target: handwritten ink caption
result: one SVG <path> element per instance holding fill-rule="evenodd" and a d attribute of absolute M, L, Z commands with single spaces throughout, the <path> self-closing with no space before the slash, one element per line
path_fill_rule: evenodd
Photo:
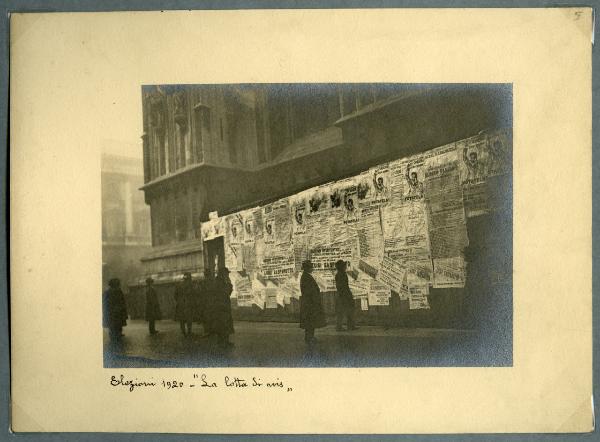
<path fill-rule="evenodd" d="M 111 386 L 124 388 L 131 393 L 137 389 L 163 389 L 167 390 L 196 389 L 201 389 L 205 388 L 210 389 L 228 388 L 233 389 L 253 389 L 260 388 L 264 389 L 281 390 L 288 392 L 292 392 L 293 388 L 287 385 L 277 377 L 273 380 L 264 380 L 259 377 L 254 376 L 249 380 L 235 376 L 236 377 L 225 376 L 220 380 L 211 379 L 205 373 L 199 374 L 193 374 L 191 382 L 175 378 L 164 379 L 162 378 L 158 379 L 150 378 L 145 380 L 136 378 L 127 378 L 122 374 L 118 376 L 111 376 L 110 383 Z"/>

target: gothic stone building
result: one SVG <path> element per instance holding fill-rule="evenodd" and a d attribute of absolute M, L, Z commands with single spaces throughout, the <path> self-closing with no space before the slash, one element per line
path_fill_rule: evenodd
<path fill-rule="evenodd" d="M 144 273 L 138 277 L 139 291 L 129 301 L 133 316 L 143 316 L 142 283 L 146 275 L 152 275 L 157 284 L 168 316 L 172 310 L 172 286 L 185 270 L 200 277 L 206 259 L 200 238 L 200 223 L 208 219 L 209 212 L 217 211 L 219 216 L 272 201 L 310 187 L 348 176 L 382 162 L 410 155 L 474 135 L 486 129 L 511 126 L 511 88 L 503 85 L 324 84 L 237 84 L 233 85 L 155 85 L 142 87 L 144 184 L 141 188 L 151 212 L 152 251 L 143 258 Z M 293 319 L 296 313 L 293 305 L 283 311 L 236 311 L 237 317 L 283 320 Z M 434 307 L 431 312 L 412 312 L 419 325 L 438 320 Z M 369 321 L 381 322 L 376 308 L 368 312 Z M 451 308 L 444 308 L 444 319 L 449 320 Z"/>

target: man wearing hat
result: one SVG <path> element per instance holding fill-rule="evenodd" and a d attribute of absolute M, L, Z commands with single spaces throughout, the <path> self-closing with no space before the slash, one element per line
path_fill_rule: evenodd
<path fill-rule="evenodd" d="M 192 333 L 192 326 L 195 314 L 196 302 L 196 289 L 192 280 L 191 273 L 185 272 L 183 276 L 183 281 L 176 287 L 175 294 L 176 308 L 175 315 L 175 319 L 179 321 L 181 330 L 184 336 L 189 337 Z"/>
<path fill-rule="evenodd" d="M 306 260 L 302 264 L 303 273 L 300 279 L 300 289 L 301 293 L 300 302 L 300 327 L 305 330 L 305 340 L 308 345 L 313 345 L 316 341 L 314 335 L 315 328 L 325 327 L 326 323 L 324 313 L 322 306 L 320 289 L 312 275 L 313 265 L 310 260 Z"/>
<path fill-rule="evenodd" d="M 161 312 L 156 291 L 153 286 L 153 279 L 150 277 L 146 279 L 147 288 L 146 286 L 146 304 L 145 317 L 149 324 L 149 334 L 154 335 L 159 332 L 155 329 L 155 321 L 161 319 Z"/>
<path fill-rule="evenodd" d="M 119 340 L 123 336 L 122 331 L 122 327 L 126 325 L 128 315 L 124 295 L 120 287 L 120 279 L 114 278 L 108 282 L 109 288 L 103 293 L 103 318 L 104 326 L 109 328 L 111 341 Z"/>

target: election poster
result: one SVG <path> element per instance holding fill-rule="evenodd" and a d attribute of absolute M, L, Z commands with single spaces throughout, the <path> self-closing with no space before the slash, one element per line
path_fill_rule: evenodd
<path fill-rule="evenodd" d="M 489 212 L 488 195 L 486 182 L 487 172 L 486 168 L 488 159 L 487 150 L 488 141 L 486 135 L 480 135 L 456 143 L 457 152 L 461 160 L 459 164 L 460 179 L 463 189 L 463 196 L 466 214 L 467 218 L 482 215 Z"/>
<path fill-rule="evenodd" d="M 330 208 L 331 201 L 330 196 L 330 187 L 327 183 L 327 185 L 319 186 L 309 190 L 307 193 L 308 195 L 308 214 L 309 218 L 313 218 L 318 215 L 326 213 Z"/>
<path fill-rule="evenodd" d="M 241 247 L 242 253 L 243 269 L 248 272 L 252 272 L 257 270 L 257 264 L 258 266 L 256 248 L 254 243 L 244 243 Z"/>
<path fill-rule="evenodd" d="M 433 288 L 457 288 L 464 287 L 466 275 L 464 258 L 461 256 L 448 258 L 437 258 L 433 260 Z"/>
<path fill-rule="evenodd" d="M 449 257 L 458 256 L 468 244 L 465 213 L 462 192 L 462 188 L 460 183 L 456 148 L 453 144 L 428 151 L 425 163 L 425 197 L 429 210 L 429 228 L 431 251 L 431 258 Z"/>
<path fill-rule="evenodd" d="M 307 216 L 307 206 L 308 192 L 303 192 L 289 198 L 292 224 L 292 229 L 294 238 L 305 235 L 307 231 L 307 225 L 308 221 Z"/>
<path fill-rule="evenodd" d="M 238 307 L 251 307 L 253 302 L 254 296 L 252 288 L 252 283 L 249 277 L 241 277 L 233 282 L 235 293 L 236 291 L 237 302 Z"/>
<path fill-rule="evenodd" d="M 376 276 L 376 280 L 390 289 L 400 294 L 406 292 L 407 270 L 401 263 L 388 257 L 384 257 L 380 265 Z"/>
<path fill-rule="evenodd" d="M 372 279 L 371 277 L 361 271 L 356 272 L 356 277 L 349 276 L 349 287 L 352 293 L 354 299 L 367 298 Z"/>
<path fill-rule="evenodd" d="M 428 300 L 429 289 L 427 285 L 422 286 L 415 286 L 409 287 L 409 310 L 420 309 L 429 309 L 430 307 Z"/>
<path fill-rule="evenodd" d="M 339 245 L 339 246 L 322 247 L 311 250 L 310 258 L 313 265 L 314 271 L 327 271 L 331 272 L 335 271 L 335 264 L 338 260 L 342 260 L 348 263 L 353 259 L 353 251 L 351 247 Z"/>
<path fill-rule="evenodd" d="M 344 224 L 350 224 L 357 223 L 359 219 L 358 194 L 358 186 L 354 180 L 345 180 L 348 184 L 343 190 L 343 200 Z"/>
<path fill-rule="evenodd" d="M 353 202 L 358 203 L 358 208 L 369 206 L 371 202 L 373 196 L 372 183 L 372 177 L 369 171 L 365 171 L 360 174 L 355 178 L 356 188 L 356 200 Z"/>
<path fill-rule="evenodd" d="M 422 199 L 424 195 L 424 172 L 423 157 L 419 154 L 408 159 L 407 161 L 402 163 L 404 167 L 403 173 L 403 177 L 405 181 L 403 188 L 403 196 L 405 201 L 413 201 Z"/>
<path fill-rule="evenodd" d="M 257 234 L 257 230 L 258 225 L 257 220 L 260 216 L 260 209 L 253 209 L 242 212 L 242 216 L 244 229 L 244 244 L 254 244 Z"/>
<path fill-rule="evenodd" d="M 289 203 L 287 198 L 283 198 L 273 203 L 266 205 L 263 209 L 262 218 L 264 227 L 263 232 L 263 240 L 265 244 L 278 244 L 289 243 L 291 240 L 291 221 L 290 216 Z"/>
<path fill-rule="evenodd" d="M 264 290 L 265 298 L 265 307 L 268 309 L 276 309 L 278 306 L 277 297 L 278 293 L 278 289 L 277 287 L 272 285 L 273 284 L 267 284 L 267 286 Z"/>
<path fill-rule="evenodd" d="M 429 256 L 430 250 L 427 216 L 427 211 L 425 203 L 422 199 L 412 201 L 394 200 L 387 206 L 382 209 L 382 220 L 384 235 L 384 250 L 386 255 L 394 259 L 401 260 L 414 256 Z"/>
<path fill-rule="evenodd" d="M 511 167 L 510 142 L 508 130 L 500 130 L 483 134 L 457 142 L 457 152 L 461 159 L 460 164 L 460 180 L 462 184 L 466 216 L 471 217 L 487 214 L 491 209 L 488 184 L 488 177 L 506 174 Z"/>
<path fill-rule="evenodd" d="M 510 171 L 512 158 L 511 152 L 512 152 L 510 134 L 510 129 L 501 129 L 488 134 L 487 141 L 487 147 L 488 155 L 486 169 L 487 177 L 495 176 L 505 174 Z"/>
<path fill-rule="evenodd" d="M 289 278 L 294 274 L 296 270 L 294 258 L 291 254 L 284 254 L 286 255 L 274 256 L 265 256 L 262 261 L 262 264 L 260 268 L 260 274 L 266 279 L 279 280 Z"/>
<path fill-rule="evenodd" d="M 380 262 L 383 256 L 383 236 L 380 212 L 380 208 L 376 206 L 368 206 L 360 209 L 361 215 L 358 223 L 354 225 L 358 242 L 359 258 L 376 266 Z"/>
<path fill-rule="evenodd" d="M 243 271 L 244 267 L 243 266 L 242 245 L 238 244 L 224 244 L 225 260 L 225 266 L 231 271 Z"/>
<path fill-rule="evenodd" d="M 372 168 L 369 171 L 371 178 L 372 189 L 371 204 L 373 205 L 382 206 L 388 204 L 390 197 L 390 169 L 388 163 Z"/>
<path fill-rule="evenodd" d="M 242 215 L 238 213 L 226 216 L 225 219 L 225 223 L 227 227 L 227 234 L 226 239 L 230 245 L 237 245 L 242 244 L 244 240 L 243 227 L 243 222 Z"/>
<path fill-rule="evenodd" d="M 371 283 L 368 294 L 368 304 L 372 306 L 382 306 L 389 305 L 389 302 L 391 294 L 390 288 L 386 285 L 376 280 L 372 280 Z"/>
<path fill-rule="evenodd" d="M 265 308 L 265 294 L 266 282 L 262 281 L 255 275 L 251 282 L 252 298 L 252 305 L 254 305 L 261 309 L 261 310 Z"/>

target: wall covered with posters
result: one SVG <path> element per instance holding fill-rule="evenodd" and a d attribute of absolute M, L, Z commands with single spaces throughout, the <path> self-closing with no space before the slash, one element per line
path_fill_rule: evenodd
<path fill-rule="evenodd" d="M 233 283 L 232 306 L 239 311 L 281 311 L 281 318 L 293 318 L 300 295 L 299 287 L 300 267 L 303 260 L 310 259 L 314 265 L 314 276 L 323 292 L 335 292 L 334 263 L 340 259 L 347 261 L 350 283 L 357 309 L 364 311 L 389 307 L 391 298 L 395 297 L 407 304 L 410 311 L 430 309 L 430 294 L 432 290 L 445 289 L 451 294 L 464 287 L 469 274 L 463 253 L 469 244 L 468 220 L 495 212 L 503 199 L 509 199 L 510 186 L 500 191 L 494 189 L 495 177 L 511 177 L 512 141 L 510 129 L 498 129 L 435 148 L 416 155 L 381 164 L 354 176 L 315 187 L 265 205 L 215 218 L 202 224 L 202 237 L 204 241 L 220 237 L 224 238 L 225 260 Z"/>

